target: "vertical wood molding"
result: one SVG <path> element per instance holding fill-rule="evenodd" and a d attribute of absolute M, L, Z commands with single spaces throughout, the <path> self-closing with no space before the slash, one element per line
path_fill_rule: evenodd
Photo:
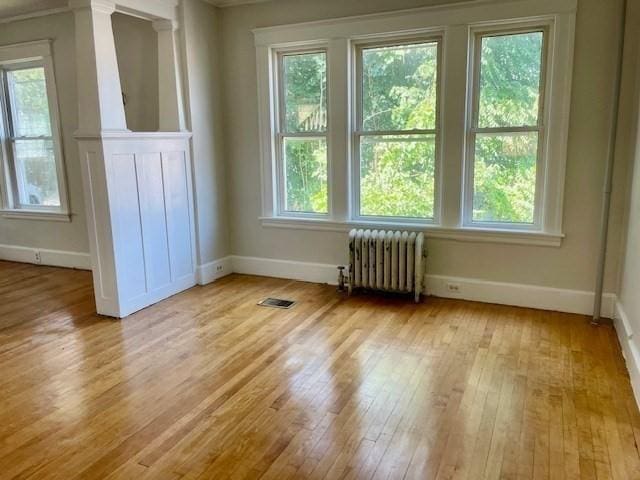
<path fill-rule="evenodd" d="M 76 53 L 78 100 L 78 115 L 80 131 L 94 133 L 104 131 L 127 131 L 125 115 L 111 19 L 111 15 L 115 10 L 115 3 L 104 0 L 73 0 L 68 3 L 75 15 Z"/>
<path fill-rule="evenodd" d="M 180 59 L 176 36 L 177 25 L 175 21 L 166 19 L 153 21 L 153 28 L 157 32 L 158 44 L 159 117 L 159 131 L 185 131 L 185 118 L 180 71 Z"/>

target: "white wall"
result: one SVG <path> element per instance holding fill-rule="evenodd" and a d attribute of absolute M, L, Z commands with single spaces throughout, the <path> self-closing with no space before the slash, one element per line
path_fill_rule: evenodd
<path fill-rule="evenodd" d="M 157 34 L 149 21 L 115 12 L 112 16 L 112 22 L 122 90 L 126 96 L 125 113 L 128 128 L 133 131 L 158 131 L 158 112 L 159 108 L 158 89 L 158 47 Z"/>
<path fill-rule="evenodd" d="M 62 222 L 0 218 L 0 245 L 6 245 L 76 252 L 88 254 L 89 250 L 84 210 L 82 186 L 77 147 L 73 134 L 77 127 L 77 102 L 75 64 L 74 19 L 72 13 L 65 13 L 15 22 L 0 24 L 0 45 L 44 39 L 52 39 L 52 49 L 61 122 L 63 153 L 65 158 L 72 222 Z"/>
<path fill-rule="evenodd" d="M 186 67 L 187 127 L 193 134 L 192 142 L 193 150 L 192 154 L 194 175 L 196 206 L 196 225 L 198 241 L 198 263 L 202 265 L 224 257 L 230 253 L 229 240 L 227 196 L 227 183 L 223 145 L 222 92 L 221 41 L 220 10 L 200 0 L 183 0 L 181 8 L 183 43 L 183 57 Z"/>
<path fill-rule="evenodd" d="M 566 238 L 560 248 L 434 240 L 428 242 L 429 253 L 428 270 L 430 274 L 481 279 L 589 291 L 593 292 L 602 184 L 605 160 L 615 56 L 615 45 L 621 1 L 580 0 L 577 16 L 576 48 L 565 196 L 564 231 Z M 346 262 L 346 235 L 341 233 L 263 228 L 258 220 L 261 210 L 255 55 L 251 28 L 400 9 L 452 1 L 411 0 L 352 2 L 340 0 L 279 0 L 279 1 L 240 6 L 222 10 L 225 141 L 228 175 L 232 250 L 235 255 L 277 258 L 298 261 L 337 264 Z M 623 190 L 614 192 L 605 291 L 615 292 L 625 199 Z M 624 183 L 627 165 L 622 161 L 615 173 L 617 183 Z"/>

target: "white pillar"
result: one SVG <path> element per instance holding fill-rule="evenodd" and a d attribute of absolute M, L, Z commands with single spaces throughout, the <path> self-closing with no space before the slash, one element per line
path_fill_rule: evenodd
<path fill-rule="evenodd" d="M 109 156 L 104 136 L 110 134 L 128 133 L 122 99 L 121 88 L 111 20 L 111 16 L 115 9 L 114 2 L 107 0 L 69 0 L 69 6 L 75 14 L 76 65 L 78 100 L 78 128 L 75 133 L 79 148 L 83 183 L 85 210 L 87 219 L 97 313 L 120 317 L 120 294 L 118 285 L 112 211 L 111 197 L 106 160 Z"/>
<path fill-rule="evenodd" d="M 182 98 L 182 89 L 179 64 L 179 58 L 175 32 L 177 28 L 177 22 L 166 19 L 153 21 L 153 27 L 158 37 L 158 70 L 159 92 L 159 130 L 167 132 L 176 131 L 185 131 L 184 109 Z"/>
<path fill-rule="evenodd" d="M 112 26 L 111 16 L 115 9 L 115 3 L 108 0 L 70 0 L 69 5 L 73 10 L 75 15 L 77 86 L 79 102 L 79 131 L 83 134 L 97 134 L 101 132 L 118 132 L 127 131 L 123 101 Z"/>

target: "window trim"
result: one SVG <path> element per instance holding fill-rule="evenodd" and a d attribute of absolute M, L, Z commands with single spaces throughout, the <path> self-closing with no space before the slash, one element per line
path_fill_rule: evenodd
<path fill-rule="evenodd" d="M 548 163 L 546 143 L 549 108 L 546 102 L 546 93 L 549 88 L 550 77 L 546 74 L 551 68 L 549 50 L 549 33 L 552 26 L 548 21 L 543 23 L 533 22 L 515 22 L 471 29 L 469 37 L 469 84 L 465 160 L 463 198 L 463 225 L 467 227 L 492 228 L 523 231 L 544 231 L 543 218 L 545 207 L 545 186 L 544 181 L 546 168 Z M 539 100 L 537 125 L 502 127 L 479 127 L 481 45 L 482 39 L 487 37 L 530 33 L 539 32 L 543 34 L 539 91 Z M 506 134 L 524 132 L 538 133 L 538 140 L 536 166 L 536 188 L 532 223 L 478 221 L 473 219 L 475 149 L 477 137 L 484 134 Z"/>
<path fill-rule="evenodd" d="M 57 92 L 50 40 L 39 41 L 0 46 L 0 69 L 4 71 L 26 68 L 30 66 L 41 66 L 44 70 L 46 90 L 49 109 L 51 132 L 55 158 L 60 206 L 47 206 L 21 205 L 17 196 L 16 176 L 13 165 L 12 154 L 8 153 L 9 121 L 9 110 L 6 104 L 4 78 L 2 87 L 3 92 L 0 96 L 0 144 L 0 176 L 2 180 L 0 184 L 0 216 L 7 218 L 14 218 L 38 220 L 70 221 L 69 205 L 64 155 L 63 150 Z"/>
<path fill-rule="evenodd" d="M 380 36 L 364 39 L 355 39 L 351 42 L 352 54 L 351 68 L 353 81 L 351 85 L 351 114 L 353 127 L 350 132 L 351 146 L 351 162 L 350 203 L 349 220 L 356 222 L 395 223 L 407 223 L 423 225 L 439 225 L 441 216 L 442 164 L 442 106 L 443 102 L 442 69 L 444 34 L 444 30 L 439 29 L 411 35 Z M 431 129 L 398 130 L 380 131 L 371 131 L 363 129 L 363 97 L 364 91 L 362 87 L 363 71 L 363 51 L 370 48 L 398 46 L 435 43 L 437 51 L 436 92 L 436 117 L 435 128 Z M 419 135 L 433 135 L 435 148 L 434 169 L 434 205 L 432 218 L 424 218 L 397 216 L 361 215 L 360 143 L 362 138 L 368 136 L 390 136 L 392 135 L 402 136 Z"/>
<path fill-rule="evenodd" d="M 485 0 L 481 2 L 464 2 L 373 14 L 253 29 L 256 54 L 261 171 L 262 213 L 258 221 L 266 227 L 340 231 L 355 225 L 365 228 L 395 228 L 418 229 L 437 238 L 504 243 L 516 243 L 559 247 L 562 237 L 563 204 L 571 99 L 577 0 Z M 354 44 L 371 40 L 397 39 L 403 37 L 425 36 L 443 31 L 440 72 L 441 168 L 439 179 L 439 224 L 403 220 L 388 222 L 392 217 L 359 220 L 353 217 L 353 133 L 355 122 L 352 103 L 354 92 Z M 528 25 L 549 24 L 546 82 L 551 87 L 545 93 L 544 103 L 547 109 L 545 148 L 548 161 L 544 173 L 544 208 L 540 230 L 508 229 L 503 225 L 465 224 L 463 215 L 469 98 L 469 44 L 472 30 Z M 279 48 L 307 48 L 319 45 L 327 47 L 329 135 L 332 146 L 328 148 L 330 201 L 329 218 L 301 218 L 277 212 L 275 199 L 274 145 L 272 134 L 274 127 L 272 85 L 273 74 L 272 53 Z"/>
<path fill-rule="evenodd" d="M 279 216 L 326 219 L 330 217 L 332 210 L 331 168 L 330 153 L 330 140 L 329 135 L 330 127 L 329 116 L 327 112 L 327 125 L 324 132 L 284 132 L 284 126 L 286 121 L 285 117 L 286 113 L 284 103 L 284 66 L 283 57 L 288 56 L 321 53 L 325 54 L 326 82 L 326 111 L 329 107 L 329 72 L 328 47 L 325 43 L 312 46 L 304 47 L 286 47 L 273 50 L 274 73 L 272 89 L 274 97 L 274 118 L 275 122 L 274 135 L 274 154 L 276 178 L 276 190 L 275 206 Z M 284 143 L 286 138 L 324 139 L 327 150 L 327 213 L 315 212 L 290 211 L 286 209 L 286 180 L 284 164 Z"/>

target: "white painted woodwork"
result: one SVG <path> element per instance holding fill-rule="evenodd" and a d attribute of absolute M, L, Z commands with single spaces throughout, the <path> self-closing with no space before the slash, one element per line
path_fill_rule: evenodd
<path fill-rule="evenodd" d="M 153 28 L 157 31 L 158 41 L 159 118 L 159 131 L 183 131 L 185 127 L 185 122 L 181 79 L 179 73 L 179 53 L 176 43 L 176 33 L 177 25 L 175 21 L 164 19 L 153 22 Z"/>
<path fill-rule="evenodd" d="M 123 317 L 196 284 L 195 244 L 189 132 L 183 132 L 184 118 L 173 12 L 169 18 L 159 19 L 150 13 L 159 36 L 161 128 L 168 132 L 132 132 L 127 129 L 120 89 L 120 83 L 110 15 L 116 10 L 116 3 L 103 0 L 71 0 L 69 4 L 75 11 L 79 96 L 79 128 L 75 135 L 79 144 L 97 312 L 108 316 Z M 137 15 L 144 16 L 144 11 L 135 11 Z"/>
<path fill-rule="evenodd" d="M 99 139 L 79 138 L 84 183 L 88 193 L 87 211 L 98 313 L 122 317 L 196 284 L 194 237 L 190 161 L 188 143 L 190 133 L 158 133 L 152 132 L 143 134 L 133 133 L 103 137 Z"/>
<path fill-rule="evenodd" d="M 76 41 L 76 60 L 78 80 L 79 128 L 80 132 L 121 131 L 127 130 L 121 87 L 111 20 L 111 15 L 115 10 L 115 3 L 107 0 L 72 0 L 68 3 L 75 13 Z"/>
<path fill-rule="evenodd" d="M 253 32 L 256 55 L 257 90 L 262 192 L 262 226 L 317 230 L 348 231 L 353 227 L 422 230 L 432 237 L 500 243 L 516 243 L 530 245 L 560 246 L 564 237 L 562 226 L 562 212 L 573 62 L 573 49 L 577 0 L 487 0 L 482 2 L 464 2 L 358 16 L 256 28 Z M 468 73 L 473 34 L 476 29 L 543 26 L 548 30 L 545 88 L 545 137 L 539 176 L 537 205 L 541 219 L 530 229 L 518 224 L 470 224 L 464 222 L 464 213 L 471 210 L 471 203 L 464 194 L 465 164 L 469 162 L 465 149 L 470 124 L 466 119 L 467 108 L 472 102 Z M 440 134 L 436 164 L 436 196 L 434 219 L 410 219 L 361 216 L 358 211 L 359 165 L 356 144 L 357 93 L 355 61 L 358 42 L 406 40 L 408 35 L 412 39 L 442 39 L 440 93 Z M 278 189 L 280 161 L 277 155 L 277 75 L 273 62 L 281 50 L 306 49 L 310 46 L 326 49 L 328 61 L 329 154 L 328 159 L 330 212 L 322 217 L 306 214 L 294 215 L 282 209 L 282 188 Z"/>

